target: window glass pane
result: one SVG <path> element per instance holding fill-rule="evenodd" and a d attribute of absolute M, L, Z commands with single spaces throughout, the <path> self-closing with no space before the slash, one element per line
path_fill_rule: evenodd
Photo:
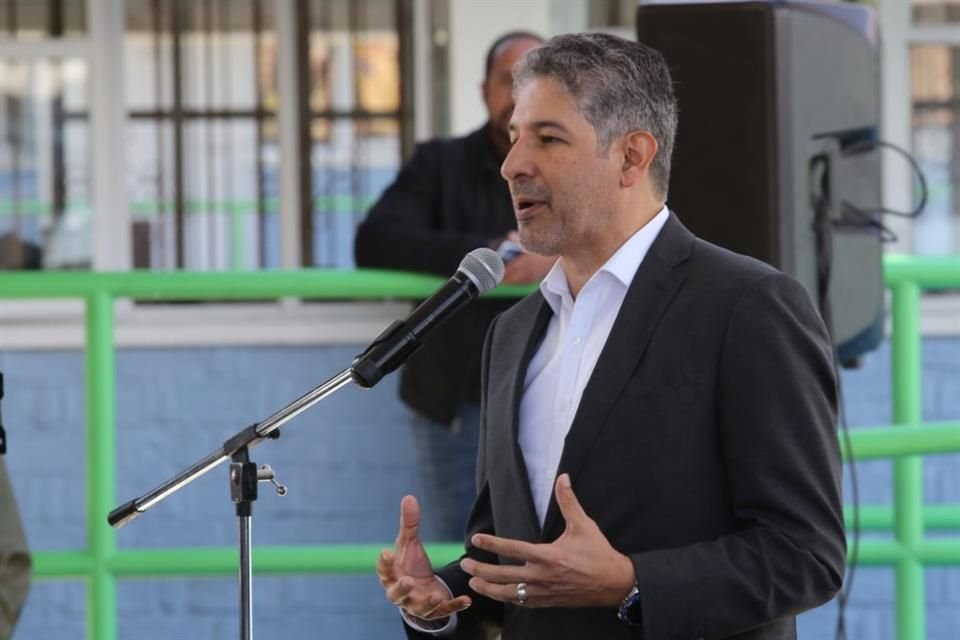
<path fill-rule="evenodd" d="M 128 121 L 126 130 L 128 166 L 127 181 L 132 222 L 133 260 L 135 268 L 172 269 L 177 267 L 176 236 L 176 223 L 173 193 L 173 128 L 171 122 L 142 119 Z"/>
<path fill-rule="evenodd" d="M 58 0 L 63 6 L 64 35 L 71 37 L 79 37 L 85 35 L 87 30 L 86 22 L 87 20 L 87 5 L 85 0 Z"/>
<path fill-rule="evenodd" d="M 250 72 L 254 59 L 255 40 L 253 30 L 252 3 L 218 0 L 195 0 L 185 4 L 181 22 L 183 29 L 181 36 L 184 102 L 187 108 L 206 109 L 252 109 L 255 102 L 255 74 Z"/>
<path fill-rule="evenodd" d="M 187 231 L 184 235 L 186 247 L 186 266 L 191 269 L 252 269 L 260 266 L 260 251 L 257 190 L 256 124 L 248 120 L 221 119 L 210 121 L 191 121 L 186 125 L 184 157 L 185 163 L 184 183 Z"/>
<path fill-rule="evenodd" d="M 268 217 L 276 218 L 276 63 L 276 39 L 271 0 L 127 0 L 127 106 L 130 117 L 129 156 L 135 266 L 163 269 L 254 269 L 277 263 L 279 234 Z"/>
<path fill-rule="evenodd" d="M 346 268 L 354 265 L 353 257 L 354 233 L 356 227 L 376 198 L 392 181 L 399 167 L 400 149 L 399 121 L 395 118 L 352 119 L 344 117 L 323 123 L 329 135 L 323 140 L 315 140 L 312 159 L 314 196 L 313 221 L 313 249 L 314 265 Z"/>
<path fill-rule="evenodd" d="M 268 117 L 263 120 L 261 132 L 261 151 L 258 157 L 261 167 L 260 175 L 261 179 L 259 186 L 262 199 L 262 213 L 259 218 L 260 226 L 260 244 L 258 250 L 261 265 L 265 268 L 277 268 L 281 266 L 280 248 L 279 205 L 279 135 L 276 118 Z"/>
<path fill-rule="evenodd" d="M 592 0 L 588 5 L 588 23 L 591 28 L 625 27 L 635 29 L 636 9 L 637 4 L 636 0 Z"/>
<path fill-rule="evenodd" d="M 87 80 L 85 61 L 76 59 L 52 60 L 0 60 L 0 80 L 4 89 L 0 101 L 0 267 L 5 268 L 88 268 L 91 263 L 90 185 L 88 125 L 85 118 L 73 118 L 65 110 L 67 104 L 85 109 Z"/>
<path fill-rule="evenodd" d="M 960 22 L 960 0 L 910 0 L 912 7 L 912 18 L 914 23 L 921 24 L 940 24 L 945 23 Z"/>
<path fill-rule="evenodd" d="M 311 154 L 313 211 L 309 227 L 310 236 L 308 265 L 348 268 L 353 266 L 353 240 L 356 226 L 374 200 L 393 179 L 400 164 L 401 86 L 399 23 L 394 0 L 381 0 L 359 3 L 342 0 L 312 0 L 310 15 L 310 106 L 314 116 L 311 123 L 312 150 Z"/>
<path fill-rule="evenodd" d="M 354 52 L 357 63 L 357 100 L 359 109 L 370 112 L 385 113 L 399 112 L 400 103 L 399 41 L 395 32 L 383 31 L 365 31 L 357 37 Z"/>
<path fill-rule="evenodd" d="M 127 27 L 124 47 L 125 59 L 124 63 L 126 102 L 128 109 L 145 110 L 172 108 L 172 49 L 173 41 L 169 25 L 170 0 L 126 0 L 126 15 Z"/>
<path fill-rule="evenodd" d="M 956 187 L 960 180 L 960 123 L 957 90 L 960 67 L 960 48 L 943 46 L 914 46 L 911 52 L 913 116 L 912 121 L 912 136 L 913 152 L 928 182 L 929 198 L 925 210 L 916 220 L 914 226 L 915 254 L 948 254 L 960 252 L 960 204 Z"/>
<path fill-rule="evenodd" d="M 53 37 L 73 37 L 82 36 L 86 31 L 86 0 L 0 0 L 0 38 L 20 40 L 37 40 Z"/>

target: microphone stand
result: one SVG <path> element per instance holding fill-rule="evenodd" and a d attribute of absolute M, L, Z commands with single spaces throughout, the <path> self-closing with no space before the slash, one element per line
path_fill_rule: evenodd
<path fill-rule="evenodd" d="M 165 498 L 228 459 L 232 460 L 229 473 L 231 498 L 235 505 L 239 527 L 241 630 L 241 640 L 252 640 L 252 587 L 251 536 L 252 504 L 257 498 L 258 483 L 262 481 L 272 481 L 279 496 L 286 495 L 287 489 L 275 480 L 273 471 L 267 464 L 259 468 L 250 459 L 248 450 L 269 438 L 279 438 L 279 427 L 314 404 L 352 382 L 364 388 L 372 388 L 385 375 L 395 370 L 414 353 L 431 330 L 479 294 L 496 286 L 503 277 L 503 262 L 495 252 L 486 248 L 479 248 L 470 252 L 463 260 L 456 273 L 438 291 L 415 309 L 405 321 L 394 321 L 354 361 L 352 365 L 259 423 L 255 423 L 227 440 L 220 448 L 153 490 L 114 509 L 108 516 L 108 523 L 115 528 L 121 527 Z"/>
<path fill-rule="evenodd" d="M 252 640 L 252 577 L 251 544 L 252 504 L 257 498 L 258 483 L 266 480 L 273 484 L 278 495 L 285 496 L 287 488 L 276 481 L 273 470 L 267 464 L 259 468 L 249 459 L 249 450 L 267 439 L 276 439 L 280 436 L 279 427 L 310 407 L 353 381 L 354 374 L 352 367 L 341 372 L 278 411 L 260 423 L 255 423 L 226 440 L 220 448 L 146 494 L 114 509 L 108 516 L 108 523 L 115 528 L 120 528 L 164 499 L 228 459 L 232 460 L 229 475 L 231 500 L 235 505 L 239 528 L 240 636 L 242 640 Z"/>

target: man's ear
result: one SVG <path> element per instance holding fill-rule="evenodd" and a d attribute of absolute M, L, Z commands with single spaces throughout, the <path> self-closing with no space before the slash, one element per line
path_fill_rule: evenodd
<path fill-rule="evenodd" d="M 651 133 L 646 131 L 635 131 L 626 135 L 623 141 L 623 164 L 621 172 L 621 186 L 628 187 L 632 186 L 649 173 L 650 166 L 659 149 L 657 141 Z"/>

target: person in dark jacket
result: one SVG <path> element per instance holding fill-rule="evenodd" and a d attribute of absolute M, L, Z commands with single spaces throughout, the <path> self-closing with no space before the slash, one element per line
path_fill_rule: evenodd
<path fill-rule="evenodd" d="M 397 177 L 370 210 L 357 232 L 355 254 L 357 266 L 421 272 L 451 277 L 465 254 L 478 247 L 507 248 L 515 238 L 516 225 L 509 192 L 499 168 L 509 149 L 508 123 L 512 112 L 512 67 L 522 54 L 542 43 L 540 36 L 527 32 L 514 31 L 501 36 L 488 48 L 482 92 L 489 122 L 464 137 L 433 140 L 418 146 Z M 428 476 L 432 519 L 424 523 L 426 537 L 448 540 L 460 539 L 475 494 L 474 473 L 478 433 L 480 356 L 484 334 L 493 318 L 513 302 L 479 300 L 459 312 L 435 333 L 401 371 L 400 397 L 412 411 L 411 420 L 423 469 Z M 553 263 L 553 259 L 522 252 L 508 262 L 504 283 L 524 284 L 539 281 Z"/>
<path fill-rule="evenodd" d="M 796 640 L 796 616 L 831 599 L 842 586 L 846 548 L 841 495 L 841 459 L 837 434 L 837 388 L 831 340 L 810 296 L 800 283 L 770 266 L 695 238 L 666 204 L 678 114 L 670 73 L 663 55 L 641 43 L 606 34 L 561 35 L 530 51 L 516 67 L 516 106 L 510 126 L 513 145 L 501 168 L 511 188 L 522 244 L 531 251 L 560 257 L 537 291 L 498 316 L 488 331 L 483 354 L 481 438 L 477 466 L 478 495 L 470 519 L 463 558 L 435 570 L 418 536 L 420 509 L 414 496 L 404 497 L 395 549 L 382 551 L 376 568 L 387 599 L 402 609 L 408 639 L 473 638 L 489 623 L 502 629 L 502 640 Z M 722 216 L 743 203 L 718 201 L 714 214 Z"/>

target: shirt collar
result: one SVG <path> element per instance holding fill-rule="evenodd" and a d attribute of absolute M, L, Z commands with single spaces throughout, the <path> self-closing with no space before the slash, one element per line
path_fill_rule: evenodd
<path fill-rule="evenodd" d="M 630 237 L 621 246 L 591 278 L 588 284 L 601 272 L 610 274 L 625 287 L 629 287 L 640 265 L 669 217 L 669 210 L 665 205 L 653 218 Z M 559 259 L 553 266 L 540 284 L 541 293 L 555 314 L 559 315 L 564 299 L 572 301 L 566 276 Z"/>

